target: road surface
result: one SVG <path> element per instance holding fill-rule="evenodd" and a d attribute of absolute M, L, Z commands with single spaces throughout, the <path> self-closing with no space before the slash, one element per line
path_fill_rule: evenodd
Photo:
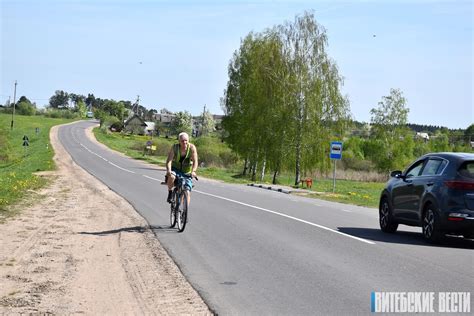
<path fill-rule="evenodd" d="M 157 237 L 189 281 L 217 314 L 274 315 L 357 314 L 370 314 L 372 292 L 474 292 L 474 241 L 451 238 L 442 246 L 427 245 L 423 240 L 419 228 L 400 226 L 398 234 L 383 234 L 378 227 L 378 215 L 375 209 L 347 205 L 302 197 L 241 185 L 226 184 L 201 178 L 193 191 L 188 224 L 183 234 L 169 228 L 169 204 L 165 203 L 167 188 L 159 184 L 164 178 L 164 172 L 151 165 L 125 157 L 99 146 L 86 137 L 85 130 L 96 123 L 84 121 L 60 127 L 59 139 L 77 163 L 131 203 L 152 227 Z"/>

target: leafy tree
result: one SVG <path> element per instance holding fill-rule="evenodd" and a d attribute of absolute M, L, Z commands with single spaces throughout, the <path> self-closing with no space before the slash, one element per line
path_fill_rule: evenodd
<path fill-rule="evenodd" d="M 201 128 L 200 133 L 203 136 L 207 135 L 215 130 L 215 123 L 212 114 L 208 111 L 204 105 L 204 109 L 199 119 Z"/>
<path fill-rule="evenodd" d="M 171 127 L 172 131 L 172 133 L 177 135 L 178 134 L 182 132 L 187 132 L 185 133 L 191 134 L 192 128 L 192 115 L 187 111 L 183 111 L 185 112 L 179 111 L 181 112 L 177 112 L 175 118 L 172 123 Z"/>
<path fill-rule="evenodd" d="M 68 93 L 63 91 L 64 90 L 56 90 L 55 93 L 49 100 L 50 107 L 54 109 L 67 109 L 69 106 L 69 97 Z"/>
<path fill-rule="evenodd" d="M 125 107 L 123 103 L 112 100 L 107 99 L 103 101 L 103 104 L 101 108 L 108 116 L 113 116 L 117 118 L 118 120 L 123 121 L 124 116 L 125 112 Z"/>
<path fill-rule="evenodd" d="M 371 133 L 371 137 L 379 142 L 382 142 L 383 146 L 379 148 L 379 152 L 371 152 L 370 155 L 380 171 L 387 171 L 392 170 L 396 167 L 400 167 L 413 158 L 412 155 L 414 147 L 413 138 L 407 126 L 407 118 L 409 110 L 406 106 L 406 100 L 399 89 L 390 89 L 390 96 L 383 96 L 381 101 L 378 104 L 378 108 L 371 109 L 371 122 L 372 126 Z"/>
<path fill-rule="evenodd" d="M 81 99 L 79 99 L 76 103 L 76 110 L 79 114 L 81 118 L 85 118 L 87 110 L 86 107 L 85 102 Z"/>
<path fill-rule="evenodd" d="M 157 115 L 157 110 L 155 109 L 151 109 L 147 111 L 146 110 L 145 119 L 148 121 L 153 121 L 155 117 L 156 113 Z"/>
<path fill-rule="evenodd" d="M 99 120 L 100 127 L 101 129 L 105 121 L 108 116 L 107 114 L 104 110 L 100 109 L 96 109 L 94 112 L 94 117 Z"/>
<path fill-rule="evenodd" d="M 76 108 L 78 103 L 78 102 L 83 101 L 85 100 L 85 96 L 73 93 L 70 93 L 69 96 L 70 101 L 75 104 L 74 105 Z"/>
<path fill-rule="evenodd" d="M 431 151 L 432 152 L 446 152 L 451 151 L 451 147 L 449 144 L 449 138 L 447 134 L 448 133 L 438 132 L 437 134 L 432 137 L 431 138 L 429 143 Z"/>
<path fill-rule="evenodd" d="M 30 102 L 28 101 L 20 101 L 16 106 L 16 110 L 18 114 L 23 115 L 29 115 L 27 116 L 35 115 L 36 111 L 36 106 Z"/>
<path fill-rule="evenodd" d="M 18 101 L 16 105 L 16 110 L 17 114 L 24 115 L 35 115 L 36 111 L 36 104 L 32 103 L 26 96 L 21 96 Z"/>
<path fill-rule="evenodd" d="M 470 142 L 474 142 L 474 124 L 472 124 L 465 130 L 464 135 L 465 142 L 469 144 L 470 146 Z"/>
<path fill-rule="evenodd" d="M 95 106 L 96 100 L 94 94 L 88 94 L 88 95 L 85 99 L 85 103 L 89 109 L 90 108 L 91 108 Z"/>
<path fill-rule="evenodd" d="M 23 102 L 25 102 L 31 104 L 32 102 L 25 96 L 21 96 L 18 101 L 18 103 Z"/>
<path fill-rule="evenodd" d="M 333 135 L 341 135 L 349 115 L 349 105 L 347 99 L 341 95 L 340 88 L 342 81 L 335 64 L 326 54 L 327 37 L 324 28 L 317 23 L 312 13 L 305 12 L 302 16 L 297 16 L 294 21 L 273 28 L 262 34 L 250 34 L 243 40 L 239 51 L 235 52 L 229 66 L 229 80 L 224 98 L 224 111 L 227 116 L 222 123 L 228 134 L 226 138 L 232 148 L 251 163 L 253 174 L 260 163 L 262 170 L 268 165 L 274 172 L 274 180 L 279 170 L 288 168 L 292 165 L 295 171 L 295 184 L 299 183 L 301 172 L 318 168 L 322 170 L 329 168 L 328 145 Z"/>

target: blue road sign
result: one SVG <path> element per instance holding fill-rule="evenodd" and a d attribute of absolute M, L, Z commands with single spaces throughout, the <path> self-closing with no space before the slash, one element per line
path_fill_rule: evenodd
<path fill-rule="evenodd" d="M 343 143 L 338 141 L 333 141 L 332 143 L 331 141 L 330 154 L 330 158 L 333 159 L 338 159 L 338 160 L 342 158 L 342 147 Z"/>

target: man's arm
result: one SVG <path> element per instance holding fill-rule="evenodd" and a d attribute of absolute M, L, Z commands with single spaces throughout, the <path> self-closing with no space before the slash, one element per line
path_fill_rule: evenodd
<path fill-rule="evenodd" d="M 196 145 L 192 145 L 191 150 L 192 148 L 192 159 L 193 163 L 192 168 L 192 174 L 195 178 L 196 177 L 196 173 L 198 166 L 198 157 L 197 150 L 195 146 Z"/>
<path fill-rule="evenodd" d="M 171 173 L 172 162 L 174 158 L 174 153 L 173 146 L 171 146 L 166 162 L 166 169 L 167 175 L 170 175 Z"/>

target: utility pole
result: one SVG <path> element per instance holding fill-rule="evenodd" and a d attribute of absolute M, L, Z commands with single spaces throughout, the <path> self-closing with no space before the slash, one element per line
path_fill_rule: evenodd
<path fill-rule="evenodd" d="M 137 95 L 137 99 L 136 102 L 132 108 L 132 110 L 134 113 L 135 114 L 139 115 L 138 114 L 138 109 L 140 98 L 139 100 L 139 95 Z"/>
<path fill-rule="evenodd" d="M 14 122 L 15 107 L 16 97 L 16 91 L 17 81 L 15 80 L 14 92 L 13 105 L 12 117 L 11 124 L 11 130 L 13 130 Z"/>

